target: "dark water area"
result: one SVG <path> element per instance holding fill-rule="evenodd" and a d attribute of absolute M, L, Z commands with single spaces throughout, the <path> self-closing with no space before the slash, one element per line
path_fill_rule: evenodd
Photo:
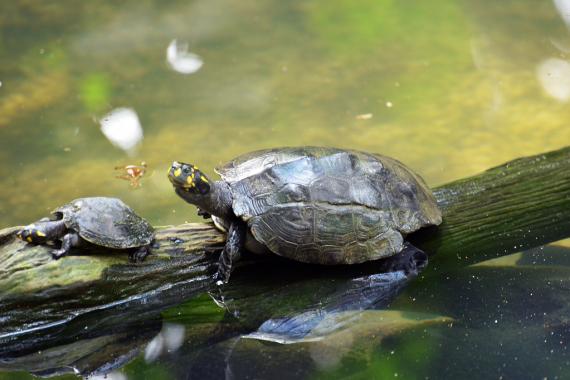
<path fill-rule="evenodd" d="M 247 0 L 35 2 L 16 0 L 0 3 L 0 228 L 29 223 L 72 199 L 94 195 L 119 197 L 155 226 L 203 220 L 175 195 L 165 173 L 173 159 L 192 162 L 214 177 L 213 168 L 244 152 L 276 146 L 323 145 L 377 152 L 397 158 L 422 175 L 431 187 L 465 177 L 515 158 L 569 146 L 570 92 L 570 1 L 371 1 L 251 1 Z M 408 279 L 356 269 L 344 273 L 273 262 L 240 268 L 223 294 L 183 286 L 77 317 L 68 323 L 2 340 L 0 351 L 0 380 L 33 378 L 33 374 L 70 380 L 91 372 L 109 379 L 290 379 L 348 378 L 355 379 L 562 379 L 570 377 L 567 348 L 570 331 L 567 306 L 570 300 L 568 240 L 552 245 L 442 274 Z M 138 185 L 117 177 L 127 174 L 125 165 L 138 165 L 147 164 Z"/>
<path fill-rule="evenodd" d="M 124 379 L 238 378 L 565 378 L 569 370 L 567 342 L 569 335 L 568 321 L 570 253 L 567 248 L 547 247 L 490 261 L 439 276 L 408 279 L 400 272 L 379 275 L 369 266 L 348 270 L 329 269 L 316 272 L 312 266 L 271 260 L 242 265 L 230 284 L 222 290 L 213 288 L 203 294 L 181 286 L 107 309 L 85 314 L 65 324 L 8 339 L 2 337 L 0 368 L 15 372 L 1 372 L 1 379 L 31 378 L 22 369 L 41 376 L 75 377 L 74 373 L 94 373 L 95 378 Z"/>

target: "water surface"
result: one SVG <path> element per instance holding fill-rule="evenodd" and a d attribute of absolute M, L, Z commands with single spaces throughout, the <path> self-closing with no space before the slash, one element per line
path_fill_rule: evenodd
<path fill-rule="evenodd" d="M 567 1 L 401 1 L 383 0 L 287 1 L 214 0 L 182 1 L 61 1 L 49 3 L 14 0 L 0 4 L 0 177 L 0 227 L 28 223 L 73 198 L 100 195 L 120 197 L 156 226 L 200 220 L 193 208 L 183 203 L 174 193 L 164 173 L 172 160 L 190 161 L 215 178 L 213 168 L 239 154 L 256 149 L 295 145 L 326 145 L 372 151 L 392 156 L 411 166 L 433 186 L 476 173 L 516 157 L 535 154 L 570 145 L 570 91 L 570 39 Z M 564 326 L 558 343 L 543 340 L 545 320 L 539 316 L 567 294 L 567 287 L 531 282 L 535 275 L 509 271 L 498 276 L 492 271 L 456 275 L 454 285 L 439 279 L 424 280 L 411 290 L 416 295 L 399 298 L 393 308 L 422 312 L 433 298 L 442 306 L 433 312 L 459 320 L 457 324 L 410 331 L 366 347 L 364 359 L 344 359 L 328 367 L 317 366 L 309 353 L 284 351 L 272 346 L 265 354 L 297 359 L 304 376 L 398 376 L 406 378 L 476 376 L 512 378 L 516 376 L 563 378 L 568 370 Z M 128 152 L 112 144 L 101 131 L 101 119 L 120 107 L 135 111 L 145 136 L 139 145 Z M 175 359 L 147 365 L 141 357 L 125 370 L 128 378 L 177 377 Z M 167 50 L 175 39 L 204 64 L 187 75 L 175 70 L 167 61 Z M 149 166 L 140 188 L 132 189 L 128 182 L 116 178 L 114 167 L 145 161 Z M 523 287 L 531 295 L 533 286 L 544 290 L 532 317 L 527 316 L 533 298 L 513 299 Z M 507 281 L 509 285 L 502 290 L 507 301 L 485 299 L 489 285 Z M 24 378 L 28 375 L 3 374 L 0 378 Z M 244 347 L 244 358 L 249 350 L 260 352 L 258 347 Z M 498 316 L 506 316 L 506 329 Z M 470 275 L 477 276 L 476 288 Z"/>

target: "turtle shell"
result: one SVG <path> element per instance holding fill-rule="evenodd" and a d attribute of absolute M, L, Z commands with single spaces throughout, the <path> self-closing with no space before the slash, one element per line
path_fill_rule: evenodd
<path fill-rule="evenodd" d="M 119 199 L 103 197 L 93 197 L 89 198 L 79 198 L 53 211 L 54 215 L 60 214 L 67 228 L 76 231 L 84 240 L 97 245 L 110 248 L 121 249 L 140 247 L 150 244 L 153 239 L 153 228 L 148 222 L 136 214 L 132 209 Z"/>
<path fill-rule="evenodd" d="M 232 205 L 235 215 L 247 222 L 253 237 L 278 255 L 304 262 L 323 264 L 343 264 L 358 263 L 390 256 L 402 251 L 404 236 L 425 226 L 441 224 L 441 213 L 431 192 L 421 177 L 395 159 L 376 154 L 331 148 L 301 147 L 258 151 L 241 156 L 216 170 L 229 185 L 232 193 L 233 201 Z"/>

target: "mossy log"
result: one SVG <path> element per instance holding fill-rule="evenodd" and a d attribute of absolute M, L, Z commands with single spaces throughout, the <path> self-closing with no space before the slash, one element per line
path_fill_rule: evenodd
<path fill-rule="evenodd" d="M 478 175 L 457 181 L 438 187 L 433 190 L 438 203 L 443 212 L 443 223 L 437 229 L 424 229 L 410 238 L 430 255 L 430 271 L 446 271 L 546 244 L 551 242 L 570 237 L 570 146 L 562 149 L 543 154 L 517 159 L 488 170 Z"/>
<path fill-rule="evenodd" d="M 81 255 L 81 251 L 57 261 L 52 260 L 48 247 L 30 245 L 15 238 L 17 227 L 0 230 L 0 339 L 10 339 L 20 332 L 65 322 L 87 312 L 106 308 L 181 285 L 192 293 L 206 291 L 212 284 L 211 276 L 216 269 L 217 254 L 222 248 L 225 237 L 210 224 L 192 223 L 158 228 L 152 254 L 142 263 L 130 264 L 126 255 L 105 253 Z M 410 237 L 413 243 L 430 254 L 430 271 L 448 270 L 551 242 L 570 236 L 570 147 L 552 152 L 515 160 L 475 176 L 438 187 L 433 190 L 443 211 L 444 221 L 441 226 L 424 230 Z"/>

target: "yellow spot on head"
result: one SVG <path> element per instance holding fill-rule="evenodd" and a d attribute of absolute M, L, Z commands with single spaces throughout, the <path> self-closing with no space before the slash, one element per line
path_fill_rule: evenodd
<path fill-rule="evenodd" d="M 180 168 L 176 168 L 178 169 L 175 169 L 174 173 L 173 173 L 175 177 L 179 177 L 181 173 L 182 170 Z"/>
<path fill-rule="evenodd" d="M 32 240 L 31 236 L 27 236 L 26 238 L 26 242 L 27 240 L 30 244 L 32 241 Z"/>
<path fill-rule="evenodd" d="M 45 237 L 46 236 L 45 233 L 36 230 L 35 232 L 37 236 L 41 237 Z"/>
<path fill-rule="evenodd" d="M 194 183 L 194 178 L 193 176 L 189 176 L 188 178 L 187 176 L 187 183 L 192 186 Z"/>

